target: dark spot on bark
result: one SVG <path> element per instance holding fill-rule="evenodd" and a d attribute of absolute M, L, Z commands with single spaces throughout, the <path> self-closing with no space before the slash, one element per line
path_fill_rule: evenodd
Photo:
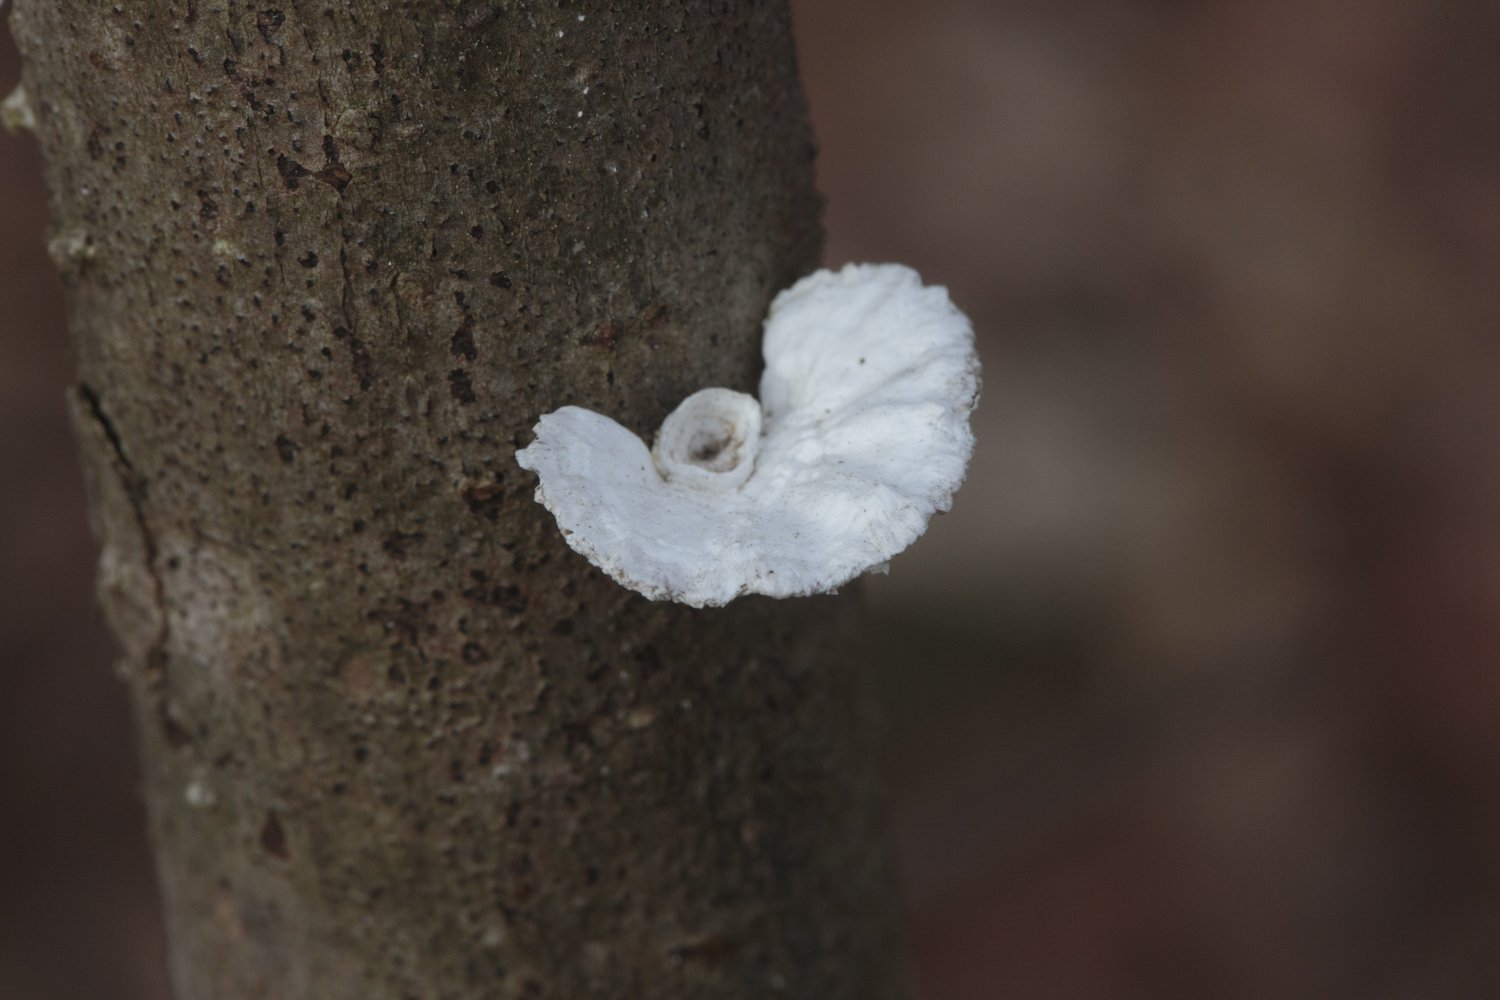
<path fill-rule="evenodd" d="M 648 329 L 656 329 L 665 324 L 669 315 L 669 308 L 667 304 L 662 302 L 656 302 L 649 305 L 641 314 L 641 325 Z"/>
<path fill-rule="evenodd" d="M 721 961 L 733 951 L 733 944 L 730 939 L 723 935 L 715 933 L 706 933 L 669 949 L 668 958 L 675 965 L 681 965 L 689 961 L 710 964 L 715 964 Z"/>
<path fill-rule="evenodd" d="M 305 268 L 310 269 L 317 268 L 319 261 L 319 257 L 314 251 L 309 250 L 304 256 L 298 260 L 298 263 Z"/>
<path fill-rule="evenodd" d="M 351 364 L 353 371 L 357 378 L 361 390 L 368 391 L 373 385 L 373 366 L 371 357 L 365 345 L 359 338 L 350 336 Z"/>
<path fill-rule="evenodd" d="M 471 361 L 477 359 L 477 350 L 473 334 L 473 320 L 466 316 L 463 323 L 453 335 L 450 342 L 450 349 L 452 354 L 457 357 L 461 356 Z"/>
<path fill-rule="evenodd" d="M 512 282 L 504 271 L 497 271 L 490 274 L 489 279 L 489 284 L 496 287 L 508 289 L 512 287 Z"/>
<path fill-rule="evenodd" d="M 370 53 L 373 65 L 377 74 L 383 74 L 385 62 L 385 57 L 383 47 L 378 43 L 372 43 L 370 46 Z"/>
<path fill-rule="evenodd" d="M 574 630 L 574 621 L 570 618 L 563 618 L 556 622 L 551 630 L 553 634 L 561 636 L 567 636 L 572 634 Z"/>
<path fill-rule="evenodd" d="M 388 679 L 393 683 L 403 685 L 407 683 L 408 678 L 404 671 L 401 670 L 399 666 L 393 665 L 388 668 L 387 675 Z"/>
<path fill-rule="evenodd" d="M 457 401 L 466 404 L 475 402 L 477 398 L 474 392 L 468 374 L 461 369 L 453 369 L 448 376 L 452 397 Z"/>
<path fill-rule="evenodd" d="M 352 180 L 352 174 L 341 162 L 336 142 L 331 135 L 326 134 L 321 142 L 326 162 L 324 168 L 317 172 L 315 178 L 342 192 Z"/>
<path fill-rule="evenodd" d="M 598 749 L 588 725 L 580 723 L 567 722 L 561 724 L 559 728 L 564 738 L 565 751 L 570 753 L 581 746 L 590 749 Z"/>
<path fill-rule="evenodd" d="M 218 217 L 219 213 L 219 209 L 215 201 L 204 191 L 200 190 L 197 194 L 200 201 L 200 217 L 205 220 L 211 220 Z"/>
<path fill-rule="evenodd" d="M 481 646 L 474 642 L 468 642 L 462 648 L 462 658 L 464 662 L 471 665 L 475 665 L 484 661 L 488 655 L 486 650 Z"/>
<path fill-rule="evenodd" d="M 513 877 L 512 890 L 513 899 L 517 902 L 524 902 L 530 899 L 535 893 L 535 884 L 532 876 L 535 871 L 535 866 L 529 856 L 524 855 L 510 862 L 509 869 Z"/>
<path fill-rule="evenodd" d="M 260 842 L 262 847 L 268 854 L 281 859 L 289 858 L 285 832 L 277 813 L 273 810 L 267 813 L 260 832 Z"/>
<path fill-rule="evenodd" d="M 283 181 L 284 186 L 289 190 L 297 190 L 303 178 L 310 176 L 310 172 L 298 162 L 281 153 L 277 159 L 277 169 Z"/>
<path fill-rule="evenodd" d="M 340 192 L 346 189 L 352 180 L 352 173 L 341 164 L 330 164 L 315 174 L 315 178 L 333 187 Z"/>
<path fill-rule="evenodd" d="M 87 55 L 87 59 L 96 69 L 103 70 L 107 70 L 109 66 L 103 55 L 97 50 L 90 50 Z"/>
<path fill-rule="evenodd" d="M 607 322 L 597 326 L 591 333 L 580 339 L 582 344 L 597 346 L 612 350 L 623 332 L 623 326 L 616 322 Z"/>
<path fill-rule="evenodd" d="M 259 32 L 267 43 L 272 43 L 274 34 L 284 23 L 286 19 L 284 13 L 277 9 L 265 9 L 258 14 L 256 24 Z"/>
<path fill-rule="evenodd" d="M 482 239 L 484 235 L 484 231 L 483 227 L 479 225 L 471 226 L 470 233 L 471 237 L 477 240 Z"/>
<path fill-rule="evenodd" d="M 490 586 L 486 574 L 481 570 L 473 570 L 470 575 L 476 585 L 463 590 L 462 595 L 465 599 L 481 606 L 497 607 L 511 614 L 518 615 L 524 612 L 529 604 L 529 598 L 515 584 Z"/>
<path fill-rule="evenodd" d="M 390 637 L 395 645 L 413 648 L 425 658 L 421 645 L 423 639 L 436 633 L 438 627 L 427 620 L 427 604 L 402 597 L 392 603 L 381 605 L 367 612 L 366 619 L 379 624 Z M 426 537 L 420 533 L 398 533 L 388 536 L 383 545 L 396 558 L 403 558 L 410 549 Z"/>
<path fill-rule="evenodd" d="M 188 728 L 174 718 L 163 704 L 160 713 L 160 720 L 163 736 L 169 746 L 174 749 L 180 749 L 193 743 L 193 737 Z"/>
<path fill-rule="evenodd" d="M 274 242 L 279 247 L 285 245 L 285 232 L 278 230 L 274 234 Z"/>
<path fill-rule="evenodd" d="M 356 762 L 361 763 L 365 761 L 368 757 L 369 751 L 368 747 L 363 745 L 357 745 L 353 751 L 353 756 Z"/>
<path fill-rule="evenodd" d="M 451 780 L 456 783 L 462 782 L 464 778 L 464 770 L 462 762 L 457 759 L 450 760 L 449 771 L 449 775 Z"/>
<path fill-rule="evenodd" d="M 411 549 L 425 540 L 425 532 L 393 532 L 386 536 L 382 543 L 383 550 L 395 558 L 400 559 L 405 558 Z"/>
<path fill-rule="evenodd" d="M 294 462 L 297 453 L 301 447 L 282 433 L 275 438 L 275 445 L 278 455 L 283 463 L 288 465 Z"/>
<path fill-rule="evenodd" d="M 659 652 L 653 644 L 647 644 L 639 649 L 635 654 L 635 658 L 640 667 L 642 678 L 648 678 L 661 670 L 662 664 Z"/>
<path fill-rule="evenodd" d="M 471 484 L 465 487 L 461 494 L 470 512 L 483 516 L 493 522 L 497 521 L 503 502 L 503 483 L 499 481 Z"/>
<path fill-rule="evenodd" d="M 508 613 L 515 615 L 519 615 L 525 612 L 529 605 L 529 597 L 521 591 L 518 585 L 509 585 L 498 589 L 500 597 L 499 606 Z"/>
<path fill-rule="evenodd" d="M 488 766 L 493 760 L 496 749 L 493 743 L 486 741 L 480 745 L 477 757 L 478 764 L 481 766 Z"/>

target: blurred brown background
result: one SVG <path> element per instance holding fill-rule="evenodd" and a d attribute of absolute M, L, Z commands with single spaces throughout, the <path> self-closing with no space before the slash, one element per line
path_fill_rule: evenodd
<path fill-rule="evenodd" d="M 1044 998 L 1484 998 L 1500 996 L 1500 192 L 1500 4 L 1462 1 L 800 0 L 794 4 L 828 197 L 829 260 L 903 260 L 949 288 L 979 328 L 986 383 L 971 481 L 925 539 L 871 586 L 892 720 L 897 830 L 926 1000 Z M 30 142 L 0 141 L 0 1000 L 161 999 L 161 946 L 122 696 L 90 590 L 93 554 L 61 398 L 70 373 L 57 284 L 43 250 L 44 199 Z M 17 78 L 9 40 L 0 54 L 0 89 Z"/>

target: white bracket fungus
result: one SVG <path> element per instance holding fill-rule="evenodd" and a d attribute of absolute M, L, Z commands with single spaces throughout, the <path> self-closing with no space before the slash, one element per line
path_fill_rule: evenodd
<path fill-rule="evenodd" d="M 614 420 L 571 405 L 540 417 L 532 445 L 516 453 L 517 462 L 541 478 L 535 497 L 553 514 L 569 545 L 621 584 L 652 599 L 673 600 L 696 607 L 718 606 L 749 592 L 783 598 L 829 591 L 868 571 L 878 570 L 923 533 L 933 512 L 947 511 L 974 449 L 968 420 L 978 396 L 978 366 L 970 324 L 941 287 L 924 287 L 914 270 L 898 265 L 849 265 L 837 272 L 817 271 L 775 297 L 765 323 L 760 403 L 746 394 L 715 387 L 691 394 L 664 422 L 652 449 Z"/>

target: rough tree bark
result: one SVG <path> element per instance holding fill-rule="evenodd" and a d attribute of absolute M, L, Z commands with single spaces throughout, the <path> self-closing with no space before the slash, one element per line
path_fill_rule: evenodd
<path fill-rule="evenodd" d="M 512 458 L 540 412 L 577 402 L 648 434 L 679 399 L 706 384 L 754 389 L 760 320 L 771 294 L 814 266 L 820 244 L 808 130 L 782 1 L 390 2 L 367 0 L 18 1 L 12 18 L 55 205 L 51 247 L 64 275 L 81 376 L 72 402 L 102 545 L 100 587 L 134 705 L 171 944 L 171 974 L 180 998 L 643 997 L 892 1000 L 907 994 L 882 832 L 870 717 L 845 600 L 745 601 L 715 612 L 652 604 L 615 586 L 567 549 Z"/>

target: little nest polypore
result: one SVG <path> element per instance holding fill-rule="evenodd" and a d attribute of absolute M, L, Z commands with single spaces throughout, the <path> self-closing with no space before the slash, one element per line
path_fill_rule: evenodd
<path fill-rule="evenodd" d="M 636 435 L 605 416 L 572 405 L 544 415 L 535 427 L 536 441 L 516 454 L 518 464 L 540 476 L 535 498 L 553 514 L 569 545 L 621 584 L 653 599 L 669 599 L 697 607 L 720 605 L 749 592 L 784 597 L 826 592 L 884 564 L 923 533 L 932 514 L 948 509 L 974 448 L 968 420 L 978 395 L 978 367 L 970 324 L 941 287 L 924 287 L 914 271 L 899 265 L 849 265 L 837 272 L 818 271 L 776 296 L 766 318 L 760 399 L 719 387 L 694 392 L 666 418 L 650 451 Z"/>

